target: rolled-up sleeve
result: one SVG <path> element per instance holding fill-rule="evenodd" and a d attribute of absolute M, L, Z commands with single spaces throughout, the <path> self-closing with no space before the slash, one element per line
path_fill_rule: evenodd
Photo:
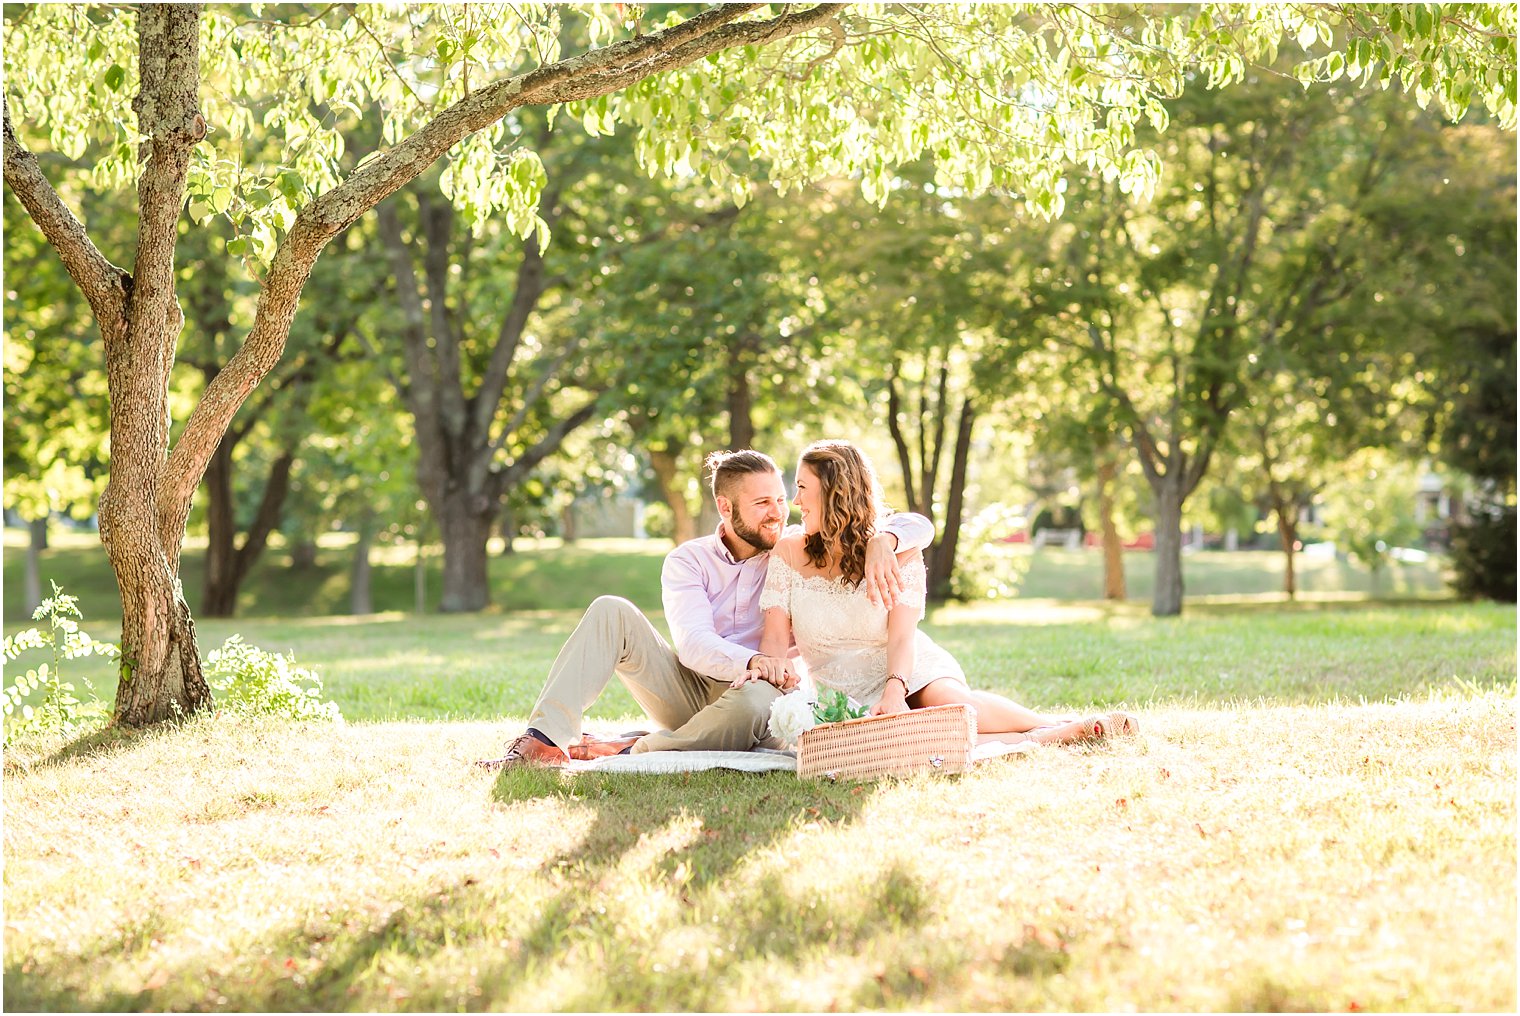
<path fill-rule="evenodd" d="M 934 525 L 929 519 L 919 514 L 907 512 L 899 512 L 886 517 L 880 525 L 880 531 L 896 536 L 898 553 L 913 550 L 926 550 L 934 539 Z"/>
<path fill-rule="evenodd" d="M 696 673 L 724 682 L 732 681 L 743 675 L 756 651 L 726 640 L 718 634 L 713 605 L 706 590 L 700 564 L 678 553 L 672 553 L 665 560 L 662 572 L 663 606 L 678 658 L 683 665 Z"/>

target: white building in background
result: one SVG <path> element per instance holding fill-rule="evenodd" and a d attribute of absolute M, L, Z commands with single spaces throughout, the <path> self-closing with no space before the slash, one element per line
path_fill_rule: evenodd
<path fill-rule="evenodd" d="M 565 534 L 569 538 L 600 538 L 613 537 L 647 539 L 645 520 L 646 505 L 643 500 L 627 492 L 621 492 L 611 496 L 585 496 L 577 498 L 572 504 L 566 518 L 570 531 Z"/>

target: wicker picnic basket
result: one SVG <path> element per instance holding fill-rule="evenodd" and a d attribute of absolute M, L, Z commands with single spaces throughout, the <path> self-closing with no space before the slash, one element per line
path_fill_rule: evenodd
<path fill-rule="evenodd" d="M 817 726 L 801 734 L 798 744 L 797 772 L 799 777 L 864 778 L 932 771 L 955 774 L 967 769 L 976 737 L 975 711 L 967 705 L 946 705 L 875 717 L 865 717 Z"/>

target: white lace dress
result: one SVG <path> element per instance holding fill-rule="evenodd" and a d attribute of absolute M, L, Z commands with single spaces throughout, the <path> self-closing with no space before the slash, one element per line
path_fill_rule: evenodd
<path fill-rule="evenodd" d="M 853 587 L 840 578 L 801 575 L 778 554 L 771 554 L 759 609 L 781 608 L 789 615 L 795 639 L 814 683 L 840 691 L 867 707 L 874 706 L 884 690 L 887 676 L 887 610 L 870 602 L 863 582 Z M 916 632 L 912 673 L 907 675 L 909 695 L 937 679 L 949 678 L 965 684 L 964 672 L 955 659 L 920 630 Z M 921 559 L 902 567 L 903 589 L 900 602 L 917 608 L 922 619 L 925 604 L 926 572 Z"/>

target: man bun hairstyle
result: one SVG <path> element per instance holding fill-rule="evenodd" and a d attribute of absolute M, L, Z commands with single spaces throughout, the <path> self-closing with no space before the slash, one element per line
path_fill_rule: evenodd
<path fill-rule="evenodd" d="M 716 451 L 709 454 L 705 461 L 714 500 L 720 496 L 732 499 L 734 489 L 743 477 L 751 474 L 780 473 L 779 467 L 769 456 L 757 451 L 747 449 L 736 451 Z"/>

